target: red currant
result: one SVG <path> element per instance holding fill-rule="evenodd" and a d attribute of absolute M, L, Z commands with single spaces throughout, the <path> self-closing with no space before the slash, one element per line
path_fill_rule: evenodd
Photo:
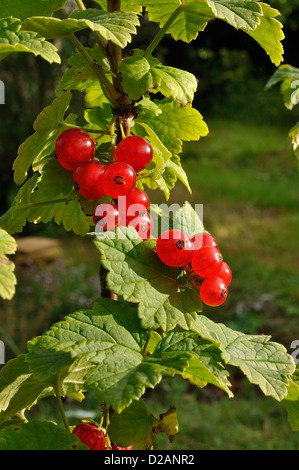
<path fill-rule="evenodd" d="M 97 206 L 93 214 L 93 220 L 96 226 L 96 229 L 100 231 L 110 231 L 115 230 L 118 224 L 118 217 L 119 213 L 116 205 L 104 203 Z"/>
<path fill-rule="evenodd" d="M 95 425 L 90 423 L 80 423 L 73 429 L 72 433 L 77 436 L 80 440 L 82 442 L 89 447 L 90 450 L 105 450 L 105 436 L 102 430 Z"/>
<path fill-rule="evenodd" d="M 86 161 L 93 159 L 95 155 L 96 145 L 94 139 L 86 132 L 82 130 L 73 128 L 75 129 L 69 129 L 61 133 L 57 139 L 55 147 L 56 155 L 60 163 L 64 168 L 68 170 L 73 171 L 81 164 Z"/>
<path fill-rule="evenodd" d="M 116 151 L 116 161 L 120 162 L 124 162 L 132 166 L 137 173 L 144 169 L 151 163 L 153 156 L 153 150 L 151 144 L 147 140 L 142 137 L 138 136 L 129 136 L 122 140 L 118 145 Z"/>
<path fill-rule="evenodd" d="M 132 193 L 135 187 L 136 183 L 136 174 L 133 168 L 129 165 L 125 163 L 121 162 L 117 162 L 108 166 L 105 171 L 103 179 L 103 187 L 106 194 L 115 199 L 116 199 L 120 196 L 127 196 Z"/>
<path fill-rule="evenodd" d="M 203 302 L 207 305 L 215 307 L 223 304 L 227 298 L 228 292 L 227 286 L 223 280 L 218 277 L 212 277 L 205 280 L 202 284 L 200 291 L 200 295 Z"/>
<path fill-rule="evenodd" d="M 150 236 L 153 231 L 153 221 L 149 213 L 148 212 L 144 212 L 135 217 L 131 220 L 129 222 L 127 226 L 131 226 L 135 228 L 139 236 L 142 240 L 147 240 Z"/>
<path fill-rule="evenodd" d="M 98 161 L 94 160 L 90 160 L 83 163 L 74 171 L 73 176 L 75 186 L 78 191 L 81 195 L 87 199 L 92 200 L 96 200 L 101 198 L 105 196 L 105 193 L 103 189 L 103 177 L 105 169 L 106 168 L 104 164 Z"/>
<path fill-rule="evenodd" d="M 223 263 L 223 258 L 220 252 L 215 248 L 211 246 L 204 246 L 195 252 L 191 262 L 194 272 L 201 277 L 206 278 L 211 276 L 217 273 L 220 269 Z"/>
<path fill-rule="evenodd" d="M 148 196 L 145 192 L 138 188 L 135 188 L 128 196 L 124 197 L 118 197 L 118 207 L 123 213 L 127 213 L 128 216 L 132 216 L 136 214 L 136 213 L 140 213 L 148 210 L 150 206 L 150 201 Z"/>
<path fill-rule="evenodd" d="M 197 250 L 201 248 L 203 246 L 211 246 L 217 249 L 218 249 L 218 245 L 214 237 L 213 237 L 209 234 L 207 232 L 203 232 L 195 235 L 191 238 L 191 240 L 194 245 L 194 249 Z"/>
<path fill-rule="evenodd" d="M 230 285 L 232 278 L 232 273 L 230 268 L 228 264 L 224 262 L 223 263 L 220 269 L 217 273 L 217 277 L 221 278 L 225 283 L 228 287 Z"/>
<path fill-rule="evenodd" d="M 156 247 L 158 255 L 162 262 L 169 266 L 174 267 L 180 267 L 188 264 L 191 260 L 194 254 L 192 242 L 186 233 L 177 229 L 163 232 L 158 238 Z"/>

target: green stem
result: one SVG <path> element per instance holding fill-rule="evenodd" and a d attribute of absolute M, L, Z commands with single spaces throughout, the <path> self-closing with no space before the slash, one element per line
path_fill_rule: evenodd
<path fill-rule="evenodd" d="M 82 0 L 75 0 L 77 5 L 79 9 L 79 10 L 83 11 L 87 9 L 86 8 Z"/>
<path fill-rule="evenodd" d="M 105 56 L 106 56 L 106 47 L 104 43 L 103 44 L 103 40 L 98 32 L 93 32 L 96 39 L 101 49 Z M 80 11 L 85 11 L 86 9 L 86 8 L 82 0 L 75 0 L 78 7 Z"/>
<path fill-rule="evenodd" d="M 91 58 L 86 50 L 80 42 L 73 33 L 69 35 L 71 41 L 78 51 L 85 59 L 88 64 L 92 69 L 97 77 L 102 86 L 103 91 L 106 97 L 114 106 L 118 106 L 118 100 L 122 98 L 122 95 L 116 91 L 112 84 L 101 70 L 94 62 L 92 58 Z"/>
<path fill-rule="evenodd" d="M 67 431 L 71 433 L 71 431 L 68 422 L 63 405 L 60 392 L 60 381 L 58 376 L 57 382 L 54 388 L 59 409 L 59 410 L 61 414 L 64 425 Z"/>
<path fill-rule="evenodd" d="M 152 53 L 159 43 L 163 38 L 169 28 L 181 12 L 184 10 L 185 6 L 185 1 L 182 1 L 181 3 L 169 18 L 165 24 L 160 30 L 156 36 L 143 54 L 144 58 L 148 58 Z"/>

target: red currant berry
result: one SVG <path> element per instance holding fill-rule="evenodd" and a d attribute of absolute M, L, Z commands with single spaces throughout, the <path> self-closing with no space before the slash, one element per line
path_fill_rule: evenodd
<path fill-rule="evenodd" d="M 134 190 L 136 183 L 136 174 L 133 168 L 129 165 L 125 163 L 121 162 L 117 162 L 108 166 L 105 171 L 103 179 L 103 187 L 106 194 L 115 199 L 116 199 L 120 196 L 128 196 Z"/>
<path fill-rule="evenodd" d="M 90 450 L 105 450 L 105 436 L 102 430 L 100 430 L 97 426 L 90 423 L 81 423 L 75 427 L 72 432 L 75 435 L 79 438 L 81 442 L 88 446 Z"/>
<path fill-rule="evenodd" d="M 220 269 L 217 273 L 217 277 L 221 278 L 225 283 L 228 287 L 230 285 L 232 278 L 232 273 L 230 268 L 228 264 L 224 262 L 223 263 Z"/>
<path fill-rule="evenodd" d="M 131 220 L 129 222 L 127 226 L 131 226 L 135 228 L 139 236 L 142 240 L 146 240 L 150 237 L 152 232 L 153 232 L 153 221 L 149 213 L 148 212 L 144 212 L 135 217 Z"/>
<path fill-rule="evenodd" d="M 118 199 L 118 208 L 121 215 L 122 225 L 127 226 L 129 222 L 142 213 L 146 212 L 150 206 L 150 202 L 149 198 L 146 193 L 138 188 L 135 188 L 132 193 L 127 196 L 120 196 Z"/>
<path fill-rule="evenodd" d="M 212 277 L 205 280 L 202 284 L 200 291 L 200 296 L 202 300 L 206 305 L 215 307 L 223 304 L 227 298 L 228 292 L 227 286 L 223 280 L 218 277 Z"/>
<path fill-rule="evenodd" d="M 103 189 L 103 177 L 105 169 L 106 168 L 104 164 L 98 161 L 94 160 L 90 160 L 83 163 L 74 171 L 73 176 L 75 186 L 78 191 L 81 195 L 87 199 L 92 200 L 96 200 L 101 198 L 105 196 L 105 193 Z"/>
<path fill-rule="evenodd" d="M 190 239 L 187 234 L 179 230 L 175 229 L 173 230 L 167 231 L 161 234 L 157 241 L 156 249 L 158 255 L 162 262 L 169 266 L 174 267 L 179 267 L 187 265 L 191 260 L 194 253 L 192 244 Z"/>
<path fill-rule="evenodd" d="M 223 263 L 223 258 L 220 252 L 215 248 L 211 246 L 204 246 L 195 252 L 191 262 L 194 272 L 201 277 L 206 278 L 211 276 L 217 273 L 220 269 Z"/>
<path fill-rule="evenodd" d="M 151 144 L 147 140 L 142 137 L 138 136 L 129 136 L 122 140 L 118 145 L 116 151 L 116 161 L 120 162 L 124 162 L 132 166 L 136 173 L 144 169 L 151 163 L 153 156 L 153 150 Z"/>
<path fill-rule="evenodd" d="M 191 238 L 192 243 L 194 244 L 194 248 L 195 250 L 199 250 L 202 246 L 211 246 L 217 249 L 218 249 L 218 245 L 214 237 L 213 237 L 209 234 L 207 232 L 203 232 L 195 235 Z"/>
<path fill-rule="evenodd" d="M 131 445 L 127 447 L 120 447 L 116 444 L 113 444 L 112 450 L 132 450 L 133 446 L 134 445 Z"/>
<path fill-rule="evenodd" d="M 96 226 L 96 229 L 100 231 L 114 231 L 118 224 L 118 217 L 119 213 L 116 205 L 104 203 L 97 206 L 93 214 L 93 220 Z"/>
<path fill-rule="evenodd" d="M 60 134 L 56 142 L 55 149 L 57 157 L 60 163 L 64 168 L 68 170 L 73 171 L 80 165 L 85 161 L 93 159 L 95 155 L 96 146 L 95 142 L 90 135 L 86 132 L 82 130 L 78 129 L 68 129 Z"/>

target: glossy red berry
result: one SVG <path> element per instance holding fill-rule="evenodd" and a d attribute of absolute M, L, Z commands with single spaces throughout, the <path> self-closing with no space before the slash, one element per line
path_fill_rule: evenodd
<path fill-rule="evenodd" d="M 133 445 L 131 445 L 127 447 L 120 447 L 116 444 L 113 444 L 112 450 L 131 450 L 133 449 Z"/>
<path fill-rule="evenodd" d="M 90 450 L 105 450 L 105 436 L 102 430 L 97 427 L 97 426 L 90 423 L 80 423 L 73 429 L 72 433 L 77 436 L 80 440 L 82 442 L 89 447 Z"/>
<path fill-rule="evenodd" d="M 195 252 L 191 262 L 194 272 L 201 277 L 206 278 L 216 274 L 220 269 L 223 263 L 223 258 L 220 252 L 215 248 L 211 246 L 204 246 Z"/>
<path fill-rule="evenodd" d="M 103 203 L 97 206 L 93 214 L 93 220 L 97 231 L 114 231 L 118 224 L 118 215 L 119 217 L 118 207 L 114 204 Z"/>
<path fill-rule="evenodd" d="M 132 193 L 135 188 L 136 182 L 136 174 L 133 168 L 129 165 L 125 163 L 121 162 L 117 162 L 108 166 L 105 171 L 103 178 L 103 187 L 106 194 L 115 199 L 116 199 L 120 196 L 127 196 Z"/>
<path fill-rule="evenodd" d="M 105 192 L 103 189 L 103 178 L 104 172 L 106 168 L 104 164 L 98 161 L 94 160 L 90 160 L 83 163 L 74 171 L 73 176 L 75 186 L 79 193 L 84 197 L 90 200 L 96 200 L 101 198 L 105 196 Z"/>
<path fill-rule="evenodd" d="M 150 206 L 150 201 L 148 196 L 145 192 L 138 188 L 135 188 L 129 195 L 118 198 L 118 206 L 121 211 L 129 216 L 134 216 L 135 214 L 143 212 L 148 210 Z"/>
<path fill-rule="evenodd" d="M 156 247 L 157 253 L 162 262 L 169 266 L 174 267 L 180 267 L 188 264 L 191 260 L 194 254 L 192 242 L 186 233 L 177 229 L 173 229 L 175 230 L 170 230 L 163 233 L 158 238 Z"/>
<path fill-rule="evenodd" d="M 214 237 L 213 237 L 209 234 L 207 232 L 203 232 L 195 235 L 191 238 L 191 240 L 194 245 L 194 249 L 197 250 L 201 248 L 203 246 L 211 246 L 217 249 L 218 249 L 218 245 Z"/>
<path fill-rule="evenodd" d="M 129 136 L 122 140 L 118 145 L 116 151 L 116 161 L 120 162 L 124 162 L 132 166 L 137 173 L 144 169 L 151 163 L 153 156 L 153 150 L 151 144 L 147 140 L 140 136 Z"/>
<path fill-rule="evenodd" d="M 82 130 L 78 129 L 68 129 L 60 134 L 57 139 L 55 147 L 56 155 L 60 163 L 64 168 L 68 170 L 73 171 L 80 165 L 85 161 L 90 160 L 94 158 L 95 154 L 96 147 L 94 139 L 86 132 Z"/>
<path fill-rule="evenodd" d="M 227 297 L 228 293 L 227 286 L 223 280 L 218 277 L 212 277 L 203 281 L 202 285 L 200 289 L 200 296 L 202 300 L 206 305 L 216 307 L 222 305 L 225 301 Z"/>
<path fill-rule="evenodd" d="M 225 283 L 228 287 L 230 285 L 232 278 L 232 273 L 230 268 L 228 264 L 224 262 L 223 263 L 220 269 L 217 273 L 217 277 L 221 278 Z"/>
<path fill-rule="evenodd" d="M 153 221 L 149 213 L 148 212 L 144 212 L 135 217 L 131 220 L 129 222 L 126 226 L 131 226 L 135 228 L 139 236 L 142 240 L 147 240 L 151 235 L 153 231 Z"/>

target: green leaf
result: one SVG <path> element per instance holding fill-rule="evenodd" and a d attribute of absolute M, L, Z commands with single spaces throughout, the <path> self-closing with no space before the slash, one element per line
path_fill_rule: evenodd
<path fill-rule="evenodd" d="M 4 229 L 0 229 L 0 295 L 3 299 L 10 300 L 14 296 L 15 292 L 15 286 L 17 282 L 14 274 L 14 270 L 15 266 L 13 262 L 8 259 L 7 254 L 13 254 L 16 252 L 17 246 L 15 239 L 8 234 Z"/>
<path fill-rule="evenodd" d="M 70 397 L 80 401 L 84 398 L 83 391 L 85 391 L 85 376 L 95 365 L 85 357 L 86 355 L 79 358 L 71 358 L 70 354 L 65 352 L 59 354 L 55 351 L 51 351 L 35 352 L 28 354 L 21 355 L 16 358 L 9 361 L 3 368 L 0 373 L 0 418 L 14 415 L 25 409 L 29 410 L 41 399 L 55 394 L 54 387 L 58 384 L 61 395 Z"/>
<path fill-rule="evenodd" d="M 218 18 L 225 21 L 237 29 L 253 30 L 259 25 L 262 12 L 260 4 L 256 1 L 240 0 L 225 0 L 221 1 L 205 0 L 186 0 L 182 6 L 180 0 L 161 0 L 159 3 L 151 1 L 146 2 L 150 20 L 159 22 L 162 28 L 176 8 L 180 6 L 181 12 L 171 25 L 167 32 L 171 34 L 175 40 L 182 40 L 186 42 L 196 39 L 199 32 L 204 30 L 208 22 L 213 19 Z"/>
<path fill-rule="evenodd" d="M 31 16 L 49 16 L 54 12 L 62 8 L 66 2 L 66 0 L 27 0 L 24 3 L 24 0 L 1 0 L 0 7 L 0 18 L 4 18 L 10 16 L 19 18 L 23 20 L 24 19 Z"/>
<path fill-rule="evenodd" d="M 283 64 L 278 68 L 269 80 L 266 85 L 266 90 L 280 83 L 280 88 L 283 98 L 285 105 L 288 109 L 292 109 L 299 101 L 299 69 L 287 64 Z"/>
<path fill-rule="evenodd" d="M 202 137 L 207 135 L 209 131 L 200 113 L 190 105 L 182 106 L 176 101 L 166 99 L 159 102 L 155 100 L 155 104 L 161 109 L 161 114 L 154 117 L 147 117 L 145 122 L 157 135 L 166 148 L 174 155 L 181 153 L 183 141 L 197 141 Z M 143 117 L 139 116 L 136 121 L 136 124 L 143 122 Z"/>
<path fill-rule="evenodd" d="M 176 181 L 176 175 L 169 175 L 167 168 L 168 162 L 172 155 L 152 129 L 146 124 L 142 122 L 138 122 L 135 126 L 133 132 L 137 132 L 137 134 L 146 138 L 150 143 L 153 149 L 153 158 L 151 164 L 144 173 L 146 176 L 147 170 L 155 170 L 153 174 L 149 177 L 142 177 L 142 171 L 140 174 L 140 181 L 153 191 L 159 187 L 164 193 L 167 200 L 169 197 L 170 191 L 173 187 Z"/>
<path fill-rule="evenodd" d="M 269 56 L 272 62 L 278 67 L 283 60 L 283 53 L 284 51 L 281 42 L 284 38 L 284 34 L 282 30 L 283 26 L 276 18 L 280 14 L 278 10 L 272 8 L 268 5 L 261 2 L 258 4 L 262 7 L 263 15 L 260 19 L 260 24 L 252 31 L 245 30 L 245 32 L 255 39 L 266 52 Z"/>
<path fill-rule="evenodd" d="M 72 231 L 78 235 L 84 236 L 89 230 L 92 223 L 91 217 L 87 216 L 82 209 L 79 194 L 73 188 L 73 180 L 72 173 L 62 168 L 57 159 L 50 159 L 43 168 L 41 176 L 36 174 L 22 186 L 8 212 L 0 218 L 0 225 L 5 229 L 11 233 L 18 233 L 22 231 L 27 222 L 40 223 L 40 222 L 47 223 L 53 219 L 59 225 L 62 223 L 66 231 Z"/>
<path fill-rule="evenodd" d="M 202 205 L 198 209 L 195 205 L 195 210 L 191 205 L 191 204 L 186 201 L 183 205 L 180 210 L 176 211 L 173 218 L 173 224 L 174 228 L 178 229 L 183 231 L 191 237 L 204 231 L 204 227 L 202 221 Z"/>
<path fill-rule="evenodd" d="M 161 28 L 165 25 L 172 13 L 180 6 L 181 12 L 173 22 L 167 31 L 176 40 L 181 40 L 188 43 L 193 40 L 198 36 L 199 31 L 203 31 L 206 26 L 208 21 L 213 18 L 213 14 L 207 0 L 204 0 L 195 2 L 192 0 L 187 0 L 182 7 L 180 0 L 162 0 L 158 3 L 153 1 L 146 1 L 146 9 L 148 13 L 150 21 L 158 22 Z"/>
<path fill-rule="evenodd" d="M 85 384 L 86 390 L 95 390 L 98 400 L 112 406 L 116 411 L 120 412 L 134 400 L 141 397 L 147 387 L 154 388 L 164 377 L 182 373 L 187 364 L 191 354 L 184 351 L 167 350 L 163 353 L 161 347 L 159 354 L 155 353 L 151 356 L 143 356 L 143 349 L 146 345 L 147 337 L 147 332 L 140 327 L 140 321 L 137 316 L 136 310 L 121 302 L 116 302 L 109 299 L 101 298 L 94 303 L 92 310 L 80 311 L 66 317 L 64 321 L 52 326 L 49 331 L 29 343 L 28 347 L 31 354 L 46 350 L 68 353 L 78 358 L 88 355 L 89 360 L 98 365 L 87 374 Z"/>
<path fill-rule="evenodd" d="M 56 18 L 46 17 L 37 17 L 27 18 L 23 24 L 23 29 L 27 29 L 38 33 L 47 39 L 51 39 L 59 37 L 64 37 L 87 28 L 97 32 L 101 35 L 103 39 L 108 40 L 123 48 L 131 41 L 131 35 L 136 33 L 136 28 L 139 24 L 138 16 L 134 13 L 118 12 L 107 12 L 94 9 L 89 9 L 82 11 L 75 11 L 69 18 L 62 20 Z"/>
<path fill-rule="evenodd" d="M 201 310 L 201 303 L 199 295 L 192 289 L 183 287 L 184 280 L 180 279 L 181 270 L 170 268 L 160 261 L 156 253 L 139 238 L 135 229 L 120 227 L 116 233 L 107 232 L 104 237 L 95 240 L 95 244 L 101 255 L 101 264 L 108 270 L 107 283 L 109 290 L 123 297 L 126 301 L 138 303 L 138 313 L 143 328 L 156 329 L 160 327 L 166 332 L 178 325 L 185 329 L 189 329 L 196 317 L 196 313 Z"/>
<path fill-rule="evenodd" d="M 69 58 L 68 63 L 70 67 L 62 77 L 60 82 L 55 91 L 56 96 L 60 96 L 64 91 L 69 90 L 83 92 L 85 93 L 85 103 L 88 108 L 90 107 L 101 106 L 108 101 L 104 95 L 99 81 L 91 67 L 86 62 L 86 61 L 79 52 Z M 89 55 L 102 71 L 109 70 L 109 63 L 98 46 L 94 48 L 84 48 Z"/>
<path fill-rule="evenodd" d="M 147 58 L 142 57 L 143 51 L 136 50 L 133 56 L 129 56 L 123 60 L 120 66 L 120 71 L 123 75 L 123 79 L 122 83 L 126 91 L 132 100 L 137 100 L 149 91 L 155 93 L 161 92 L 167 98 L 171 98 L 175 99 L 184 105 L 193 101 L 195 92 L 197 88 L 197 81 L 194 75 L 190 73 L 173 67 L 163 66 L 159 60 L 151 56 Z"/>
<path fill-rule="evenodd" d="M 191 329 L 196 332 L 202 337 L 214 341 L 217 346 L 222 352 L 222 356 L 225 363 L 240 368 L 251 383 L 258 385 L 264 394 L 280 401 L 286 396 L 288 383 L 290 377 L 296 368 L 292 357 L 288 355 L 284 347 L 278 343 L 270 342 L 268 336 L 248 335 L 232 330 L 224 325 L 215 323 L 203 316 L 199 316 Z"/>
<path fill-rule="evenodd" d="M 133 450 L 149 450 L 151 449 L 158 434 L 164 432 L 167 434 L 171 442 L 178 431 L 178 422 L 175 407 L 171 406 L 167 412 L 161 415 L 159 419 L 155 418 L 143 400 L 139 401 L 133 401 L 131 405 L 120 414 L 116 413 L 113 414 L 109 428 L 109 436 L 113 442 L 122 447 L 126 447 L 133 444 Z M 124 433 L 124 428 L 127 431 Z"/>
<path fill-rule="evenodd" d="M 44 109 L 37 118 L 33 126 L 36 132 L 31 136 L 19 147 L 18 156 L 14 163 L 13 168 L 15 172 L 14 177 L 15 182 L 19 185 L 23 183 L 26 178 L 29 169 L 31 165 L 37 165 L 46 157 L 54 153 L 56 140 L 59 135 L 65 128 L 63 125 L 64 116 L 69 106 L 72 96 L 69 91 L 62 96 L 55 99 L 52 104 Z M 72 123 L 75 119 L 71 116 Z"/>
<path fill-rule="evenodd" d="M 60 450 L 88 450 L 88 447 L 83 444 L 76 436 L 61 428 L 58 425 L 51 421 L 43 421 L 33 420 L 29 422 L 7 427 L 0 432 L 0 450 Z"/>
<path fill-rule="evenodd" d="M 141 2 L 138 0 L 122 0 L 121 3 L 121 11 L 133 12 L 138 13 L 142 11 L 143 2 Z M 95 2 L 96 3 L 100 5 L 103 10 L 107 10 L 107 0 L 94 0 Z"/>
<path fill-rule="evenodd" d="M 288 392 L 286 396 L 282 402 L 287 412 L 289 422 L 292 430 L 296 432 L 299 431 L 299 370 L 298 367 L 296 372 L 292 378 L 289 383 Z"/>
<path fill-rule="evenodd" d="M 40 56 L 50 63 L 60 63 L 61 61 L 56 48 L 54 45 L 45 40 L 45 38 L 34 32 L 23 30 L 25 31 L 20 31 L 21 25 L 20 19 L 10 17 L 8 18 L 0 19 L 0 61 L 14 52 L 21 52 L 32 53 L 36 56 Z"/>

